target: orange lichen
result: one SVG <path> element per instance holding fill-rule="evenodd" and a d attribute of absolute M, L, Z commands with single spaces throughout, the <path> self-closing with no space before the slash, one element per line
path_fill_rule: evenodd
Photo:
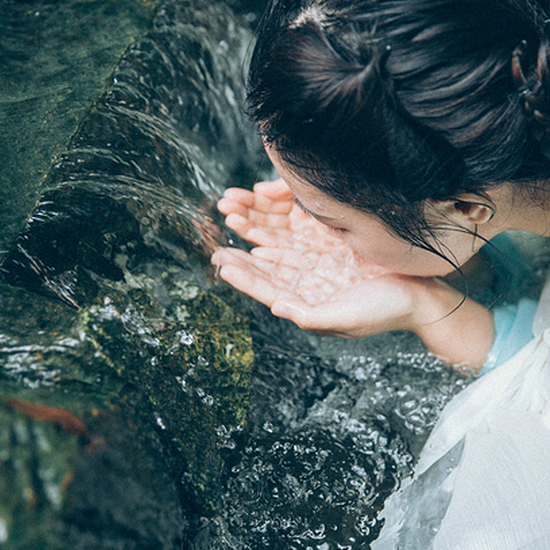
<path fill-rule="evenodd" d="M 85 436 L 88 434 L 86 425 L 83 420 L 74 414 L 62 408 L 42 405 L 28 401 L 15 398 L 7 398 L 2 401 L 16 411 L 21 413 L 30 418 L 37 420 L 51 423 L 59 426 L 69 432 L 81 436 Z"/>

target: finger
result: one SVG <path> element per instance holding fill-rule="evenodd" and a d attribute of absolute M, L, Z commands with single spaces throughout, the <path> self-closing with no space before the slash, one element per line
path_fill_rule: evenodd
<path fill-rule="evenodd" d="M 269 260 L 256 257 L 251 254 L 238 249 L 230 248 L 221 248 L 216 251 L 211 260 L 213 264 L 222 267 L 225 265 L 232 265 L 248 271 L 253 272 L 259 277 L 271 279 L 273 286 L 295 293 L 296 284 L 299 279 L 300 269 L 292 265 L 288 265 L 284 263 L 278 264 Z"/>
<path fill-rule="evenodd" d="M 239 202 L 224 198 L 222 198 L 218 203 L 218 210 L 223 214 L 227 216 L 233 214 L 237 214 L 242 217 L 246 218 L 254 225 L 259 227 L 276 228 L 288 228 L 290 225 L 290 220 L 288 215 L 286 212 L 282 214 L 270 212 L 271 213 L 266 213 L 249 208 Z"/>
<path fill-rule="evenodd" d="M 316 253 L 304 253 L 303 251 L 290 248 L 259 246 L 251 250 L 250 254 L 257 258 L 263 259 L 271 262 L 277 264 L 285 265 L 302 270 L 311 268 L 315 266 L 319 259 L 319 255 Z"/>
<path fill-rule="evenodd" d="M 257 193 L 275 200 L 288 200 L 293 201 L 294 199 L 293 193 L 283 179 L 281 178 L 273 181 L 266 181 L 255 184 L 253 188 L 255 193 Z"/>
<path fill-rule="evenodd" d="M 239 188 L 229 188 L 224 193 L 223 198 L 232 201 L 237 202 L 251 209 L 266 213 L 274 213 L 285 214 L 289 213 L 293 206 L 294 202 L 292 193 L 286 196 L 279 196 L 271 197 L 258 193 Z"/>
<path fill-rule="evenodd" d="M 369 331 L 365 323 L 361 323 L 361 334 L 354 334 L 354 326 L 350 322 L 350 317 L 354 316 L 337 302 L 331 302 L 319 305 L 312 306 L 302 301 L 299 302 L 292 300 L 279 299 L 274 301 L 271 307 L 271 311 L 275 316 L 290 320 L 302 329 L 312 331 L 321 335 L 329 335 L 345 337 L 364 336 L 368 335 Z"/>
<path fill-rule="evenodd" d="M 234 213 L 247 217 L 249 208 L 241 202 L 235 200 L 229 199 L 224 197 L 218 201 L 217 206 L 218 210 L 223 214 L 227 216 L 228 215 Z"/>
<path fill-rule="evenodd" d="M 269 307 L 278 299 L 292 298 L 285 289 L 279 286 L 272 280 L 259 271 L 252 268 L 250 266 L 244 267 L 229 264 L 222 266 L 219 272 L 219 276 L 225 281 L 236 289 L 248 295 L 259 302 Z"/>
<path fill-rule="evenodd" d="M 238 248 L 226 247 L 219 247 L 214 253 L 211 258 L 211 262 L 215 265 L 221 266 L 230 264 L 242 267 L 245 267 L 253 261 L 250 254 Z M 253 260 L 258 262 L 260 260 Z"/>
<path fill-rule="evenodd" d="M 274 300 L 271 306 L 271 311 L 273 315 L 291 321 L 303 329 L 308 330 L 317 330 L 314 315 L 312 315 L 313 307 L 302 301 L 298 302 L 294 301 L 286 301 L 283 299 L 277 299 L 279 300 Z"/>
<path fill-rule="evenodd" d="M 248 268 L 252 268 L 263 273 L 272 274 L 276 266 L 271 261 L 253 256 L 249 253 L 236 248 L 222 247 L 216 250 L 211 259 L 212 263 L 222 266 L 231 264 L 245 269 Z"/>
<path fill-rule="evenodd" d="M 211 257 L 211 262 L 215 265 L 221 266 L 225 264 L 237 261 L 244 258 L 248 253 L 242 250 L 236 248 L 228 247 L 219 247 L 214 252 Z"/>
<path fill-rule="evenodd" d="M 226 225 L 244 239 L 252 243 L 260 246 L 277 247 L 282 242 L 284 242 L 291 238 L 290 232 L 283 229 L 274 229 L 257 227 L 251 223 L 249 219 L 237 214 L 229 214 L 225 221 Z"/>

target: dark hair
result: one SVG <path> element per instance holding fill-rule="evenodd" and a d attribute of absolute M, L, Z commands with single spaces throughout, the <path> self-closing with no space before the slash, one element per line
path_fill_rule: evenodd
<path fill-rule="evenodd" d="M 399 236 L 418 246 L 437 252 L 425 236 L 434 232 L 425 218 L 425 199 L 451 200 L 466 192 L 483 197 L 484 190 L 505 182 L 541 182 L 550 179 L 550 163 L 540 151 L 541 125 L 545 125 L 545 111 L 549 112 L 545 90 L 550 94 L 548 67 L 549 44 L 545 24 L 548 2 L 532 0 L 271 0 L 263 17 L 251 61 L 248 84 L 249 109 L 253 118 L 259 123 L 264 139 L 275 147 L 286 165 L 297 175 L 342 202 L 376 214 Z M 514 54 L 517 62 L 515 78 L 511 67 Z"/>

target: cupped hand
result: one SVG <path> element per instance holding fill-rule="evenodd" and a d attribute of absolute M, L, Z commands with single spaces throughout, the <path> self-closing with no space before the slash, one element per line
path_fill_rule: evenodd
<path fill-rule="evenodd" d="M 211 261 L 219 267 L 219 276 L 236 288 L 269 307 L 274 315 L 289 319 L 301 327 L 318 333 L 347 337 L 367 336 L 389 330 L 410 329 L 415 306 L 416 289 L 423 284 L 421 279 L 384 273 L 377 267 L 370 265 L 355 253 L 341 236 L 304 212 L 295 204 L 293 194 L 282 180 L 257 184 L 252 192 L 236 188 L 228 189 L 218 204 L 218 208 L 226 217 L 226 224 L 241 237 L 255 245 L 250 253 L 235 248 L 219 248 L 213 256 Z"/>

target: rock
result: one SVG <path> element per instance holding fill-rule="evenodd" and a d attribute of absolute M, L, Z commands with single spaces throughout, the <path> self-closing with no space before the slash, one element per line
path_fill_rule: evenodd
<path fill-rule="evenodd" d="M 116 35 L 110 50 L 97 53 L 105 58 L 126 47 L 101 94 L 97 85 L 107 74 L 97 70 L 95 83 L 68 115 L 76 130 L 45 176 L 38 203 L 1 263 L 0 376 L 4 382 L 0 394 L 0 542 L 5 549 L 179 549 L 193 537 L 199 518 L 218 509 L 225 455 L 247 424 L 253 351 L 247 320 L 217 287 L 208 260 L 213 247 L 228 238 L 214 221 L 213 199 L 234 178 L 249 182 L 260 160 L 258 141 L 242 110 L 243 92 L 239 69 L 251 35 L 246 27 L 226 6 L 199 0 L 136 4 L 104 1 L 91 4 L 74 0 L 60 4 L 34 2 L 25 7 L 37 13 L 44 9 L 53 21 L 56 14 L 82 13 L 106 24 L 98 33 Z M 55 138 L 43 154 L 53 155 L 68 137 L 55 122 L 50 129 Z M 20 5 L 0 3 L 0 9 L 16 17 Z M 17 220 L 29 202 L 2 217 Z M 36 177 L 35 172 L 13 179 L 13 186 Z M 85 51 L 88 38 L 79 21 L 71 32 L 82 32 Z M 53 56 L 61 42 L 44 47 Z M 9 244 L 12 229 L 1 237 Z M 34 163 L 31 172 L 47 166 Z M 53 41 L 56 33 L 44 33 Z"/>

